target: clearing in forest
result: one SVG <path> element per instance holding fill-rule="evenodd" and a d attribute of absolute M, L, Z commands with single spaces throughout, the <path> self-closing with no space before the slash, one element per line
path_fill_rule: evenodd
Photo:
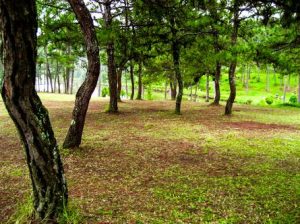
<path fill-rule="evenodd" d="M 212 107 L 205 103 L 184 102 L 181 116 L 173 115 L 174 101 L 125 101 L 119 105 L 121 111 L 117 116 L 105 113 L 106 101 L 93 100 L 90 105 L 85 126 L 82 147 L 74 150 L 61 150 L 68 183 L 70 203 L 74 207 L 73 216 L 69 217 L 71 223 L 157 223 L 203 223 L 207 222 L 226 223 L 297 223 L 300 219 L 300 116 L 299 109 L 292 108 L 260 107 L 237 105 L 232 117 L 223 116 L 224 107 Z M 1 155 L 0 178 L 0 219 L 3 224 L 16 210 L 20 213 L 30 207 L 29 196 L 32 191 L 23 152 L 14 125 L 0 102 L 0 148 Z M 73 101 L 66 97 L 56 102 L 57 96 L 49 94 L 42 94 L 43 101 L 49 111 L 56 136 L 61 145 L 68 129 L 73 105 Z"/>

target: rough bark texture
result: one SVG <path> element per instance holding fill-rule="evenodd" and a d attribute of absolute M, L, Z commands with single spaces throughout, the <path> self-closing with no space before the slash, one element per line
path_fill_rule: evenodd
<path fill-rule="evenodd" d="M 130 100 L 133 100 L 134 98 L 134 89 L 135 91 L 134 86 L 135 86 L 134 83 L 134 68 L 132 63 L 130 63 L 130 73 L 131 87 L 131 93 Z"/>
<path fill-rule="evenodd" d="M 139 60 L 138 76 L 138 89 L 137 98 L 135 99 L 139 100 L 142 100 L 142 60 Z"/>
<path fill-rule="evenodd" d="M 47 111 L 41 102 L 35 90 L 35 86 L 37 45 L 37 39 L 36 35 L 37 27 L 37 18 L 35 0 L 0 0 L 0 25 L 3 32 L 4 44 L 4 63 L 5 69 L 2 96 L 7 109 L 16 126 L 25 149 L 25 153 L 33 190 L 34 207 L 37 217 L 48 223 L 55 221 L 60 211 L 67 202 L 67 189 L 62 165 L 55 137 L 54 136 Z"/>
<path fill-rule="evenodd" d="M 229 78 L 230 92 L 229 97 L 226 104 L 225 111 L 225 115 L 229 115 L 232 114 L 232 110 L 233 104 L 235 100 L 236 94 L 235 74 L 235 72 L 237 64 L 237 57 L 236 53 L 233 53 L 233 58 L 230 64 L 229 73 Z M 238 1 L 235 1 L 234 6 L 234 11 L 233 26 L 233 30 L 231 38 L 231 45 L 234 46 L 236 45 L 238 35 L 238 31 L 240 22 L 239 17 L 239 12 Z"/>
<path fill-rule="evenodd" d="M 81 143 L 86 114 L 91 96 L 96 86 L 99 75 L 100 69 L 99 49 L 93 22 L 91 16 L 83 1 L 84 0 L 68 0 L 74 12 L 79 23 L 84 36 L 85 43 L 87 52 L 88 66 L 86 77 L 83 83 L 80 87 L 76 95 L 75 104 L 73 111 L 71 124 L 64 142 L 63 147 L 68 148 L 78 147 Z"/>
<path fill-rule="evenodd" d="M 215 88 L 215 95 L 213 105 L 219 105 L 221 95 L 220 90 L 220 83 L 221 69 L 221 65 L 218 61 L 216 64 L 215 78 L 214 82 Z"/>

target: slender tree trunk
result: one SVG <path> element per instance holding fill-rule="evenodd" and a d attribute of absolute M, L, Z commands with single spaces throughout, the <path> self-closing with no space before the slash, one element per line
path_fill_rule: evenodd
<path fill-rule="evenodd" d="M 78 147 L 81 143 L 82 137 L 86 114 L 88 109 L 89 102 L 92 94 L 96 86 L 100 71 L 100 65 L 99 50 L 98 43 L 94 26 L 92 18 L 89 11 L 85 5 L 84 0 L 68 0 L 68 1 L 72 8 L 80 25 L 84 38 L 87 53 L 88 65 L 86 77 L 84 81 L 78 90 L 76 94 L 75 104 L 72 115 L 72 120 L 66 137 L 63 146 L 65 148 L 71 148 Z"/>
<path fill-rule="evenodd" d="M 270 90 L 270 74 L 268 65 L 267 64 L 266 71 L 266 91 L 269 92 Z"/>
<path fill-rule="evenodd" d="M 300 73 L 298 73 L 298 103 L 300 103 Z"/>
<path fill-rule="evenodd" d="M 122 84 L 122 72 L 123 68 L 122 67 L 118 69 L 117 74 L 117 86 L 118 84 L 117 89 L 117 94 L 118 102 L 121 102 L 121 98 Z"/>
<path fill-rule="evenodd" d="M 167 97 L 167 88 L 168 84 L 166 80 L 165 84 L 164 93 L 164 98 L 166 101 Z"/>
<path fill-rule="evenodd" d="M 221 69 L 221 63 L 219 62 L 216 63 L 215 79 L 214 83 L 215 87 L 215 95 L 213 105 L 219 105 L 221 95 L 220 92 L 220 85 Z"/>
<path fill-rule="evenodd" d="M 134 69 L 132 61 L 130 64 L 130 73 L 131 87 L 131 93 L 130 100 L 133 100 L 134 98 L 134 89 L 135 91 L 134 86 Z"/>
<path fill-rule="evenodd" d="M 60 84 L 59 69 L 59 64 L 57 60 L 56 62 L 56 73 L 57 85 L 58 93 L 60 94 L 61 93 Z"/>
<path fill-rule="evenodd" d="M 286 101 L 286 94 L 288 86 L 287 83 L 287 79 L 286 75 L 284 76 L 283 77 L 284 81 L 283 96 L 283 103 L 287 102 Z"/>
<path fill-rule="evenodd" d="M 173 78 L 175 79 L 170 80 L 170 86 L 171 100 L 176 100 L 177 90 L 177 83 L 175 77 Z"/>
<path fill-rule="evenodd" d="M 74 76 L 74 68 L 72 68 L 71 73 L 70 87 L 69 92 L 71 94 L 73 94 L 73 90 Z"/>
<path fill-rule="evenodd" d="M 232 114 L 232 110 L 233 104 L 235 100 L 236 94 L 235 74 L 235 72 L 237 64 L 237 56 L 235 52 L 233 55 L 233 59 L 230 64 L 229 73 L 229 80 L 230 92 L 229 97 L 226 104 L 225 111 L 225 115 L 229 115 Z M 233 32 L 231 38 L 231 45 L 234 46 L 236 45 L 238 35 L 239 23 L 239 9 L 237 0 L 234 5 L 234 7 Z"/>
<path fill-rule="evenodd" d="M 138 92 L 136 100 L 142 100 L 142 93 L 143 89 L 142 84 L 142 61 L 143 60 L 139 59 L 139 63 L 138 74 Z"/>
<path fill-rule="evenodd" d="M 4 54 L 5 69 L 4 76 L 4 83 L 2 91 L 2 97 L 9 114 L 13 120 L 18 131 L 25 150 L 26 158 L 33 190 L 34 209 L 38 217 L 45 222 L 50 223 L 54 223 L 59 213 L 67 202 L 67 190 L 62 163 L 60 157 L 58 148 L 50 122 L 47 110 L 42 104 L 34 88 L 35 84 L 36 69 L 37 41 L 36 33 L 37 29 L 37 18 L 35 0 L 0 0 L 0 28 L 3 32 Z"/>
<path fill-rule="evenodd" d="M 198 94 L 197 96 L 198 88 L 198 83 L 196 83 L 195 89 L 195 93 L 194 102 L 197 102 Z"/>
<path fill-rule="evenodd" d="M 291 79 L 291 76 L 289 72 L 288 77 L 287 90 L 288 91 L 290 91 L 291 86 L 290 88 Z"/>
<path fill-rule="evenodd" d="M 190 101 L 192 101 L 193 100 L 193 96 L 192 85 L 190 87 Z"/>
<path fill-rule="evenodd" d="M 206 77 L 206 98 L 205 102 L 209 102 L 209 75 L 207 72 Z"/>
<path fill-rule="evenodd" d="M 247 66 L 246 75 L 246 94 L 248 95 L 249 90 L 249 86 L 250 72 L 250 65 Z"/>
<path fill-rule="evenodd" d="M 260 82 L 260 66 L 258 64 L 257 69 L 257 82 Z"/>
<path fill-rule="evenodd" d="M 100 72 L 98 80 L 98 97 L 101 97 L 102 83 L 101 72 Z"/>
<path fill-rule="evenodd" d="M 108 60 L 107 65 L 108 63 L 108 73 L 109 85 L 110 99 L 108 111 L 110 113 L 117 113 L 118 111 L 118 98 L 117 81 L 117 77 L 115 61 L 115 53 L 114 44 L 113 40 L 110 40 L 107 45 L 106 53 L 107 53 Z M 105 25 L 107 29 L 111 29 L 112 23 L 111 6 L 111 2 L 113 1 L 106 0 L 104 5 L 105 7 Z"/>
<path fill-rule="evenodd" d="M 128 92 L 128 82 L 126 70 L 125 71 L 124 75 L 125 79 L 125 86 L 126 94 L 126 98 L 127 100 L 129 95 Z"/>

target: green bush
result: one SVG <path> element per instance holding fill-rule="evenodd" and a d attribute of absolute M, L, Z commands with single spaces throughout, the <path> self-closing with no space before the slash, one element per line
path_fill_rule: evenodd
<path fill-rule="evenodd" d="M 273 104 L 274 100 L 273 97 L 266 97 L 265 100 L 265 102 L 269 105 Z"/>
<path fill-rule="evenodd" d="M 107 87 L 105 87 L 103 88 L 101 93 L 102 97 L 106 97 L 109 93 L 109 91 Z"/>
<path fill-rule="evenodd" d="M 125 90 L 122 89 L 120 95 L 121 93 L 121 95 L 123 98 L 126 94 Z"/>
<path fill-rule="evenodd" d="M 248 99 L 245 104 L 249 105 L 252 104 L 253 101 L 250 99 Z"/>
<path fill-rule="evenodd" d="M 297 96 L 293 95 L 289 98 L 289 102 L 293 104 L 296 104 L 297 102 Z"/>

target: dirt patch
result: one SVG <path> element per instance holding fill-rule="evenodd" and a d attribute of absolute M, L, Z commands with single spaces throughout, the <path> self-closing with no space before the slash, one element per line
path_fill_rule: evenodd
<path fill-rule="evenodd" d="M 271 124 L 262 123 L 251 121 L 243 121 L 239 122 L 225 122 L 224 121 L 223 126 L 235 129 L 248 130 L 287 130 L 298 130 L 298 129 L 292 126 L 287 125 Z"/>

